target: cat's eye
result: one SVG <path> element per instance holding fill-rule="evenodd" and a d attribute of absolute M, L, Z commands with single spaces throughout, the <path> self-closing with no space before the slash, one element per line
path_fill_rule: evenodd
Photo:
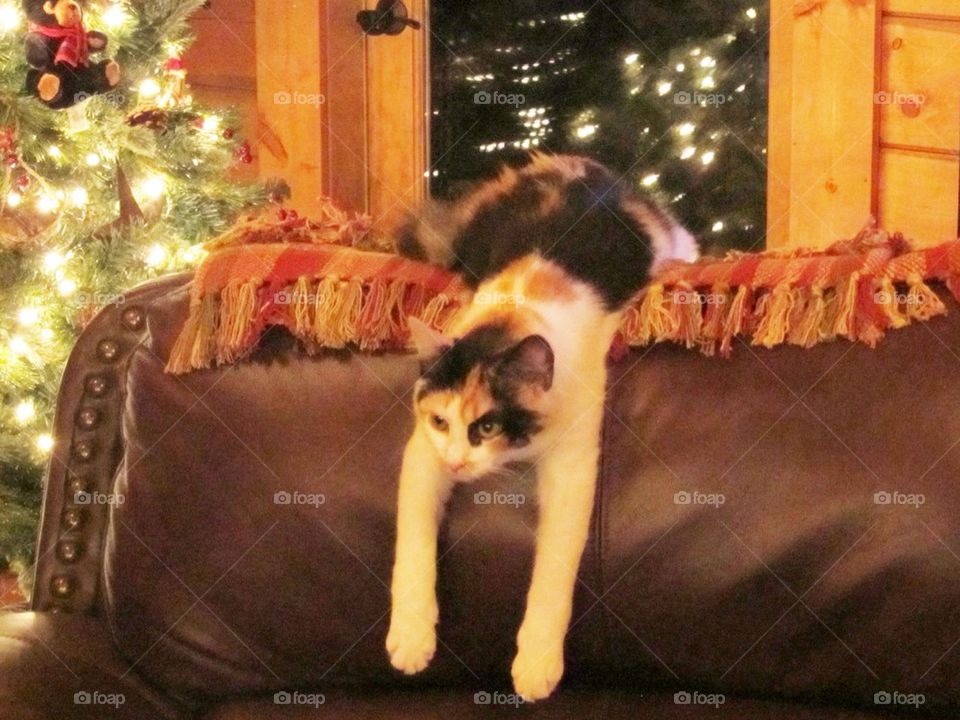
<path fill-rule="evenodd" d="M 445 432 L 449 429 L 448 421 L 441 416 L 434 414 L 430 416 L 430 422 L 433 427 L 437 430 L 441 432 Z"/>
<path fill-rule="evenodd" d="M 502 431 L 502 426 L 500 423 L 493 420 L 484 420 L 477 425 L 477 429 L 479 436 L 483 439 L 489 439 L 499 435 Z"/>

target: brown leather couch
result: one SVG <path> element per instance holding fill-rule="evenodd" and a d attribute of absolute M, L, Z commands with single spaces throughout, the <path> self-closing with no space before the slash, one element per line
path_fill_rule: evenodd
<path fill-rule="evenodd" d="M 411 419 L 406 404 L 418 365 L 411 356 L 337 353 L 308 357 L 275 332 L 249 362 L 175 378 L 163 372 L 164 360 L 186 311 L 187 277 L 179 276 L 144 285 L 98 316 L 81 337 L 63 377 L 44 509 L 32 610 L 0 615 L 0 718 L 15 720 L 86 718 L 469 718 L 515 714 L 508 673 L 530 568 L 536 518 L 532 483 L 483 482 L 457 491 L 441 538 L 439 650 L 427 673 L 408 680 L 392 672 L 384 652 L 398 464 Z M 552 699 L 526 711 L 548 718 L 868 718 L 906 713 L 956 718 L 960 701 L 960 313 L 950 300 L 950 316 L 890 333 L 875 351 L 843 341 L 807 350 L 786 347 L 769 352 L 740 345 L 729 362 L 666 345 L 635 352 L 613 366 L 593 533 L 581 568 L 563 687 Z"/>

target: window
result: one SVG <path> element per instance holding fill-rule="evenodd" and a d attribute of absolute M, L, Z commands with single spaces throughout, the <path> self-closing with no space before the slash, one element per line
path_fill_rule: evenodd
<path fill-rule="evenodd" d="M 430 67 L 431 103 L 430 182 L 433 196 L 453 198 L 474 181 L 492 175 L 503 162 L 520 163 L 531 150 L 583 154 L 595 157 L 631 179 L 639 187 L 654 194 L 701 240 L 706 252 L 763 247 L 766 221 L 766 188 L 768 3 L 739 0 L 717 3 L 694 0 L 579 0 L 563 3 L 432 0 L 431 7 Z"/>

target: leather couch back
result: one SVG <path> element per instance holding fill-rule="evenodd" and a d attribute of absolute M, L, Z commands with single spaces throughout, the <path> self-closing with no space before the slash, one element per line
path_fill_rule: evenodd
<path fill-rule="evenodd" d="M 505 687 L 530 572 L 536 519 L 534 480 L 480 482 L 456 491 L 440 541 L 440 650 L 426 674 L 402 680 L 390 669 L 383 647 L 388 613 L 397 477 L 403 444 L 411 428 L 408 397 L 418 369 L 412 356 L 330 353 L 309 357 L 273 332 L 253 358 L 233 366 L 176 377 L 163 374 L 164 361 L 187 308 L 186 277 L 146 285 L 97 318 L 84 333 L 64 378 L 56 429 L 58 459 L 50 468 L 35 606 L 103 614 L 123 653 L 148 680 L 180 697 L 200 701 L 296 687 L 348 684 L 467 684 L 479 688 Z M 892 332 L 874 351 L 842 341 L 806 351 L 790 347 L 769 351 L 739 345 L 729 362 L 664 345 L 632 353 L 612 367 L 601 476 L 590 543 L 583 559 L 568 644 L 568 681 L 629 687 L 671 686 L 873 705 L 875 692 L 925 693 L 926 707 L 958 703 L 960 656 L 960 451 L 960 321 L 952 301 L 950 317 Z M 77 505 L 74 492 L 82 481 L 95 500 Z"/>

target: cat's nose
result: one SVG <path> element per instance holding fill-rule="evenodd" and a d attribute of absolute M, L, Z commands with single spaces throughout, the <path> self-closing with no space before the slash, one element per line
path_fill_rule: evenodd
<path fill-rule="evenodd" d="M 467 463 L 464 461 L 459 461 L 457 462 L 451 462 L 447 464 L 452 473 L 458 473 L 466 467 Z"/>

